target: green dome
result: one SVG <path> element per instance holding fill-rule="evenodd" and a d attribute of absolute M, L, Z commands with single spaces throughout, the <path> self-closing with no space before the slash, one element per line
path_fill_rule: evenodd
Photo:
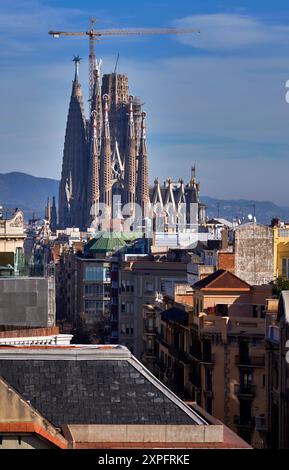
<path fill-rule="evenodd" d="M 113 232 L 106 232 L 95 238 L 91 239 L 85 246 L 85 250 L 94 253 L 102 253 L 113 252 L 118 250 L 126 246 L 125 240 L 119 236 L 119 233 Z"/>

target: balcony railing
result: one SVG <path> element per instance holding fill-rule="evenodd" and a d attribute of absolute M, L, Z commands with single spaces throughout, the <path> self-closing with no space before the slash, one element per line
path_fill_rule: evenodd
<path fill-rule="evenodd" d="M 265 367 L 265 357 L 263 356 L 250 356 L 244 357 L 240 356 L 236 356 L 235 359 L 235 364 L 238 366 L 258 367 Z"/>
<path fill-rule="evenodd" d="M 189 352 L 190 356 L 205 364 L 214 364 L 215 362 L 215 358 L 214 354 L 203 354 L 203 355 L 192 347 L 190 347 Z"/>
<path fill-rule="evenodd" d="M 203 359 L 202 357 L 201 362 L 205 363 L 206 364 L 214 364 L 215 362 L 215 358 L 214 354 L 210 354 L 212 355 L 203 355 Z"/>
<path fill-rule="evenodd" d="M 249 428 L 253 428 L 255 423 L 255 421 L 253 417 L 246 417 L 238 415 L 235 415 L 234 418 L 234 423 L 236 426 Z"/>
<path fill-rule="evenodd" d="M 266 417 L 264 416 L 256 416 L 255 419 L 255 427 L 256 431 L 261 432 L 266 432 L 268 430 Z"/>
<path fill-rule="evenodd" d="M 144 354 L 145 358 L 150 359 L 154 359 L 156 358 L 156 354 L 154 350 L 147 350 L 143 352 L 145 353 Z"/>
<path fill-rule="evenodd" d="M 157 333 L 156 335 L 156 339 L 165 347 L 168 348 L 169 346 L 168 342 L 165 339 L 161 334 Z"/>
<path fill-rule="evenodd" d="M 255 385 L 249 385 L 245 386 L 245 385 L 236 384 L 235 387 L 235 394 L 239 396 L 250 397 L 254 397 L 256 392 L 256 388 Z"/>

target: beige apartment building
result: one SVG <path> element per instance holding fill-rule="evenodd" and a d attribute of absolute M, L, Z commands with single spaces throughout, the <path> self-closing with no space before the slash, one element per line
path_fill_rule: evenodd
<path fill-rule="evenodd" d="M 2 212 L 0 216 L 0 263 L 1 275 L 7 275 L 9 272 L 9 266 L 17 271 L 21 266 L 20 266 L 24 257 L 24 251 L 23 247 L 26 236 L 24 229 L 24 220 L 23 213 L 19 210 L 16 209 L 11 218 L 4 218 Z"/>
<path fill-rule="evenodd" d="M 266 411 L 265 331 L 265 310 L 266 301 L 271 295 L 271 286 L 251 286 L 228 271 L 220 270 L 195 284 L 193 288 L 193 306 L 177 304 L 146 305 L 142 311 L 147 325 L 150 324 L 154 346 L 144 356 L 145 362 L 157 376 L 181 396 L 187 399 L 194 400 L 216 418 L 222 421 L 255 447 L 265 447 L 264 433 L 260 426 Z"/>

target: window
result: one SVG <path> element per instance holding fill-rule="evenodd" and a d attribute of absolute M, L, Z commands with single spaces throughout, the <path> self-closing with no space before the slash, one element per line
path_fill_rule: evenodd
<path fill-rule="evenodd" d="M 253 317 L 256 318 L 258 317 L 258 305 L 254 305 L 252 306 L 253 310 Z"/>
<path fill-rule="evenodd" d="M 247 424 L 250 419 L 251 421 L 252 413 L 252 405 L 251 400 L 246 400 L 240 399 L 240 419 L 241 423 L 246 424 L 247 421 Z"/>
<path fill-rule="evenodd" d="M 261 318 L 265 318 L 266 314 L 266 309 L 265 305 L 261 305 L 260 310 L 260 314 Z"/>
<path fill-rule="evenodd" d="M 217 304 L 216 307 L 216 314 L 220 316 L 228 316 L 228 305 L 226 304 Z"/>
<path fill-rule="evenodd" d="M 105 305 L 102 301 L 90 300 L 85 300 L 85 314 L 89 314 L 90 315 L 94 313 L 101 312 L 104 310 L 104 305 Z"/>
<path fill-rule="evenodd" d="M 125 333 L 128 335 L 132 335 L 133 333 L 133 324 L 129 323 L 126 324 Z"/>
<path fill-rule="evenodd" d="M 105 284 L 104 287 L 104 297 L 109 298 L 110 298 L 111 292 L 110 286 L 109 284 Z"/>
<path fill-rule="evenodd" d="M 84 293 L 86 297 L 91 297 L 96 296 L 100 294 L 100 289 L 101 285 L 99 284 L 86 284 L 84 287 Z"/>
<path fill-rule="evenodd" d="M 151 318 L 149 318 L 147 322 L 147 328 L 148 332 L 150 332 L 154 331 L 154 320 Z"/>
<path fill-rule="evenodd" d="M 129 280 L 122 280 L 121 283 L 121 291 L 129 293 L 130 292 L 134 292 L 134 286 L 133 281 Z"/>
<path fill-rule="evenodd" d="M 212 397 L 208 397 L 210 396 L 206 397 L 206 405 L 205 403 L 206 410 L 208 413 L 212 415 Z"/>
<path fill-rule="evenodd" d="M 212 391 L 213 387 L 212 374 L 213 376 L 212 369 L 210 368 L 206 368 L 206 391 Z"/>
<path fill-rule="evenodd" d="M 154 289 L 153 288 L 153 283 L 151 282 L 146 281 L 145 284 L 145 293 L 152 293 Z"/>
<path fill-rule="evenodd" d="M 253 379 L 252 372 L 242 372 L 244 371 L 240 372 L 240 382 L 241 388 L 246 389 L 250 389 L 252 385 Z"/>
<path fill-rule="evenodd" d="M 121 305 L 121 313 L 125 313 L 125 309 L 126 305 L 125 302 L 122 302 Z"/>
<path fill-rule="evenodd" d="M 128 314 L 132 314 L 133 312 L 133 306 L 134 306 L 133 302 L 126 302 L 125 312 Z"/>
<path fill-rule="evenodd" d="M 86 266 L 85 269 L 85 280 L 88 281 L 93 281 L 97 280 L 98 281 L 102 281 L 106 280 L 107 276 L 107 269 L 106 269 L 101 266 Z"/>
<path fill-rule="evenodd" d="M 289 278 L 289 259 L 286 258 L 282 258 L 282 277 L 284 277 Z"/>
<path fill-rule="evenodd" d="M 239 346 L 239 354 L 240 360 L 241 362 L 246 364 L 249 359 L 249 342 L 247 341 L 240 341 Z"/>

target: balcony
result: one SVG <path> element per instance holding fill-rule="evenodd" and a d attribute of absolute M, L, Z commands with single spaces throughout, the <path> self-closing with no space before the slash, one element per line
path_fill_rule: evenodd
<path fill-rule="evenodd" d="M 239 427 L 247 428 L 248 429 L 252 429 L 254 426 L 255 422 L 254 417 L 249 417 L 245 416 L 235 415 L 234 418 L 234 424 Z"/>
<path fill-rule="evenodd" d="M 154 351 L 152 350 L 146 350 L 144 353 L 144 359 L 149 360 L 154 360 L 156 357 L 156 355 Z"/>
<path fill-rule="evenodd" d="M 166 340 L 161 334 L 157 333 L 156 335 L 156 339 L 158 340 L 160 344 L 166 348 L 170 347 L 169 346 L 168 342 Z"/>
<path fill-rule="evenodd" d="M 266 338 L 266 340 L 272 342 L 276 344 L 279 344 L 280 342 L 280 330 L 279 326 L 271 325 L 269 325 L 267 329 Z"/>
<path fill-rule="evenodd" d="M 200 388 L 201 386 L 201 378 L 200 376 L 196 374 L 190 373 L 189 376 L 189 380 L 196 388 Z"/>
<path fill-rule="evenodd" d="M 250 356 L 244 357 L 240 356 L 236 356 L 235 359 L 235 364 L 238 366 L 243 367 L 241 366 L 248 367 L 265 367 L 265 357 L 263 356 Z"/>
<path fill-rule="evenodd" d="M 189 349 L 189 353 L 193 358 L 198 360 L 201 361 L 201 353 L 195 349 L 195 348 L 191 346 Z"/>
<path fill-rule="evenodd" d="M 192 347 L 190 347 L 189 352 L 190 356 L 196 359 L 204 364 L 211 364 L 211 365 L 215 363 L 215 358 L 214 354 L 203 354 L 203 355 L 198 351 L 197 351 Z"/>
<path fill-rule="evenodd" d="M 191 361 L 191 359 L 188 353 L 181 349 L 179 349 L 172 345 L 171 344 L 168 348 L 169 353 L 177 360 L 184 363 L 185 364 L 189 364 Z"/>
<path fill-rule="evenodd" d="M 234 390 L 236 395 L 241 397 L 244 398 L 253 398 L 255 397 L 256 389 L 255 385 L 251 385 L 243 386 L 245 385 L 236 384 Z"/>
<path fill-rule="evenodd" d="M 256 416 L 255 419 L 255 430 L 258 432 L 267 432 L 268 430 L 267 421 L 265 416 Z"/>
<path fill-rule="evenodd" d="M 207 364 L 214 364 L 215 362 L 215 358 L 214 354 L 210 354 L 212 355 L 203 355 L 203 358 L 201 360 L 202 363 Z"/>
<path fill-rule="evenodd" d="M 144 335 L 146 335 L 155 336 L 156 334 L 156 329 L 154 328 L 145 328 L 144 331 Z"/>

